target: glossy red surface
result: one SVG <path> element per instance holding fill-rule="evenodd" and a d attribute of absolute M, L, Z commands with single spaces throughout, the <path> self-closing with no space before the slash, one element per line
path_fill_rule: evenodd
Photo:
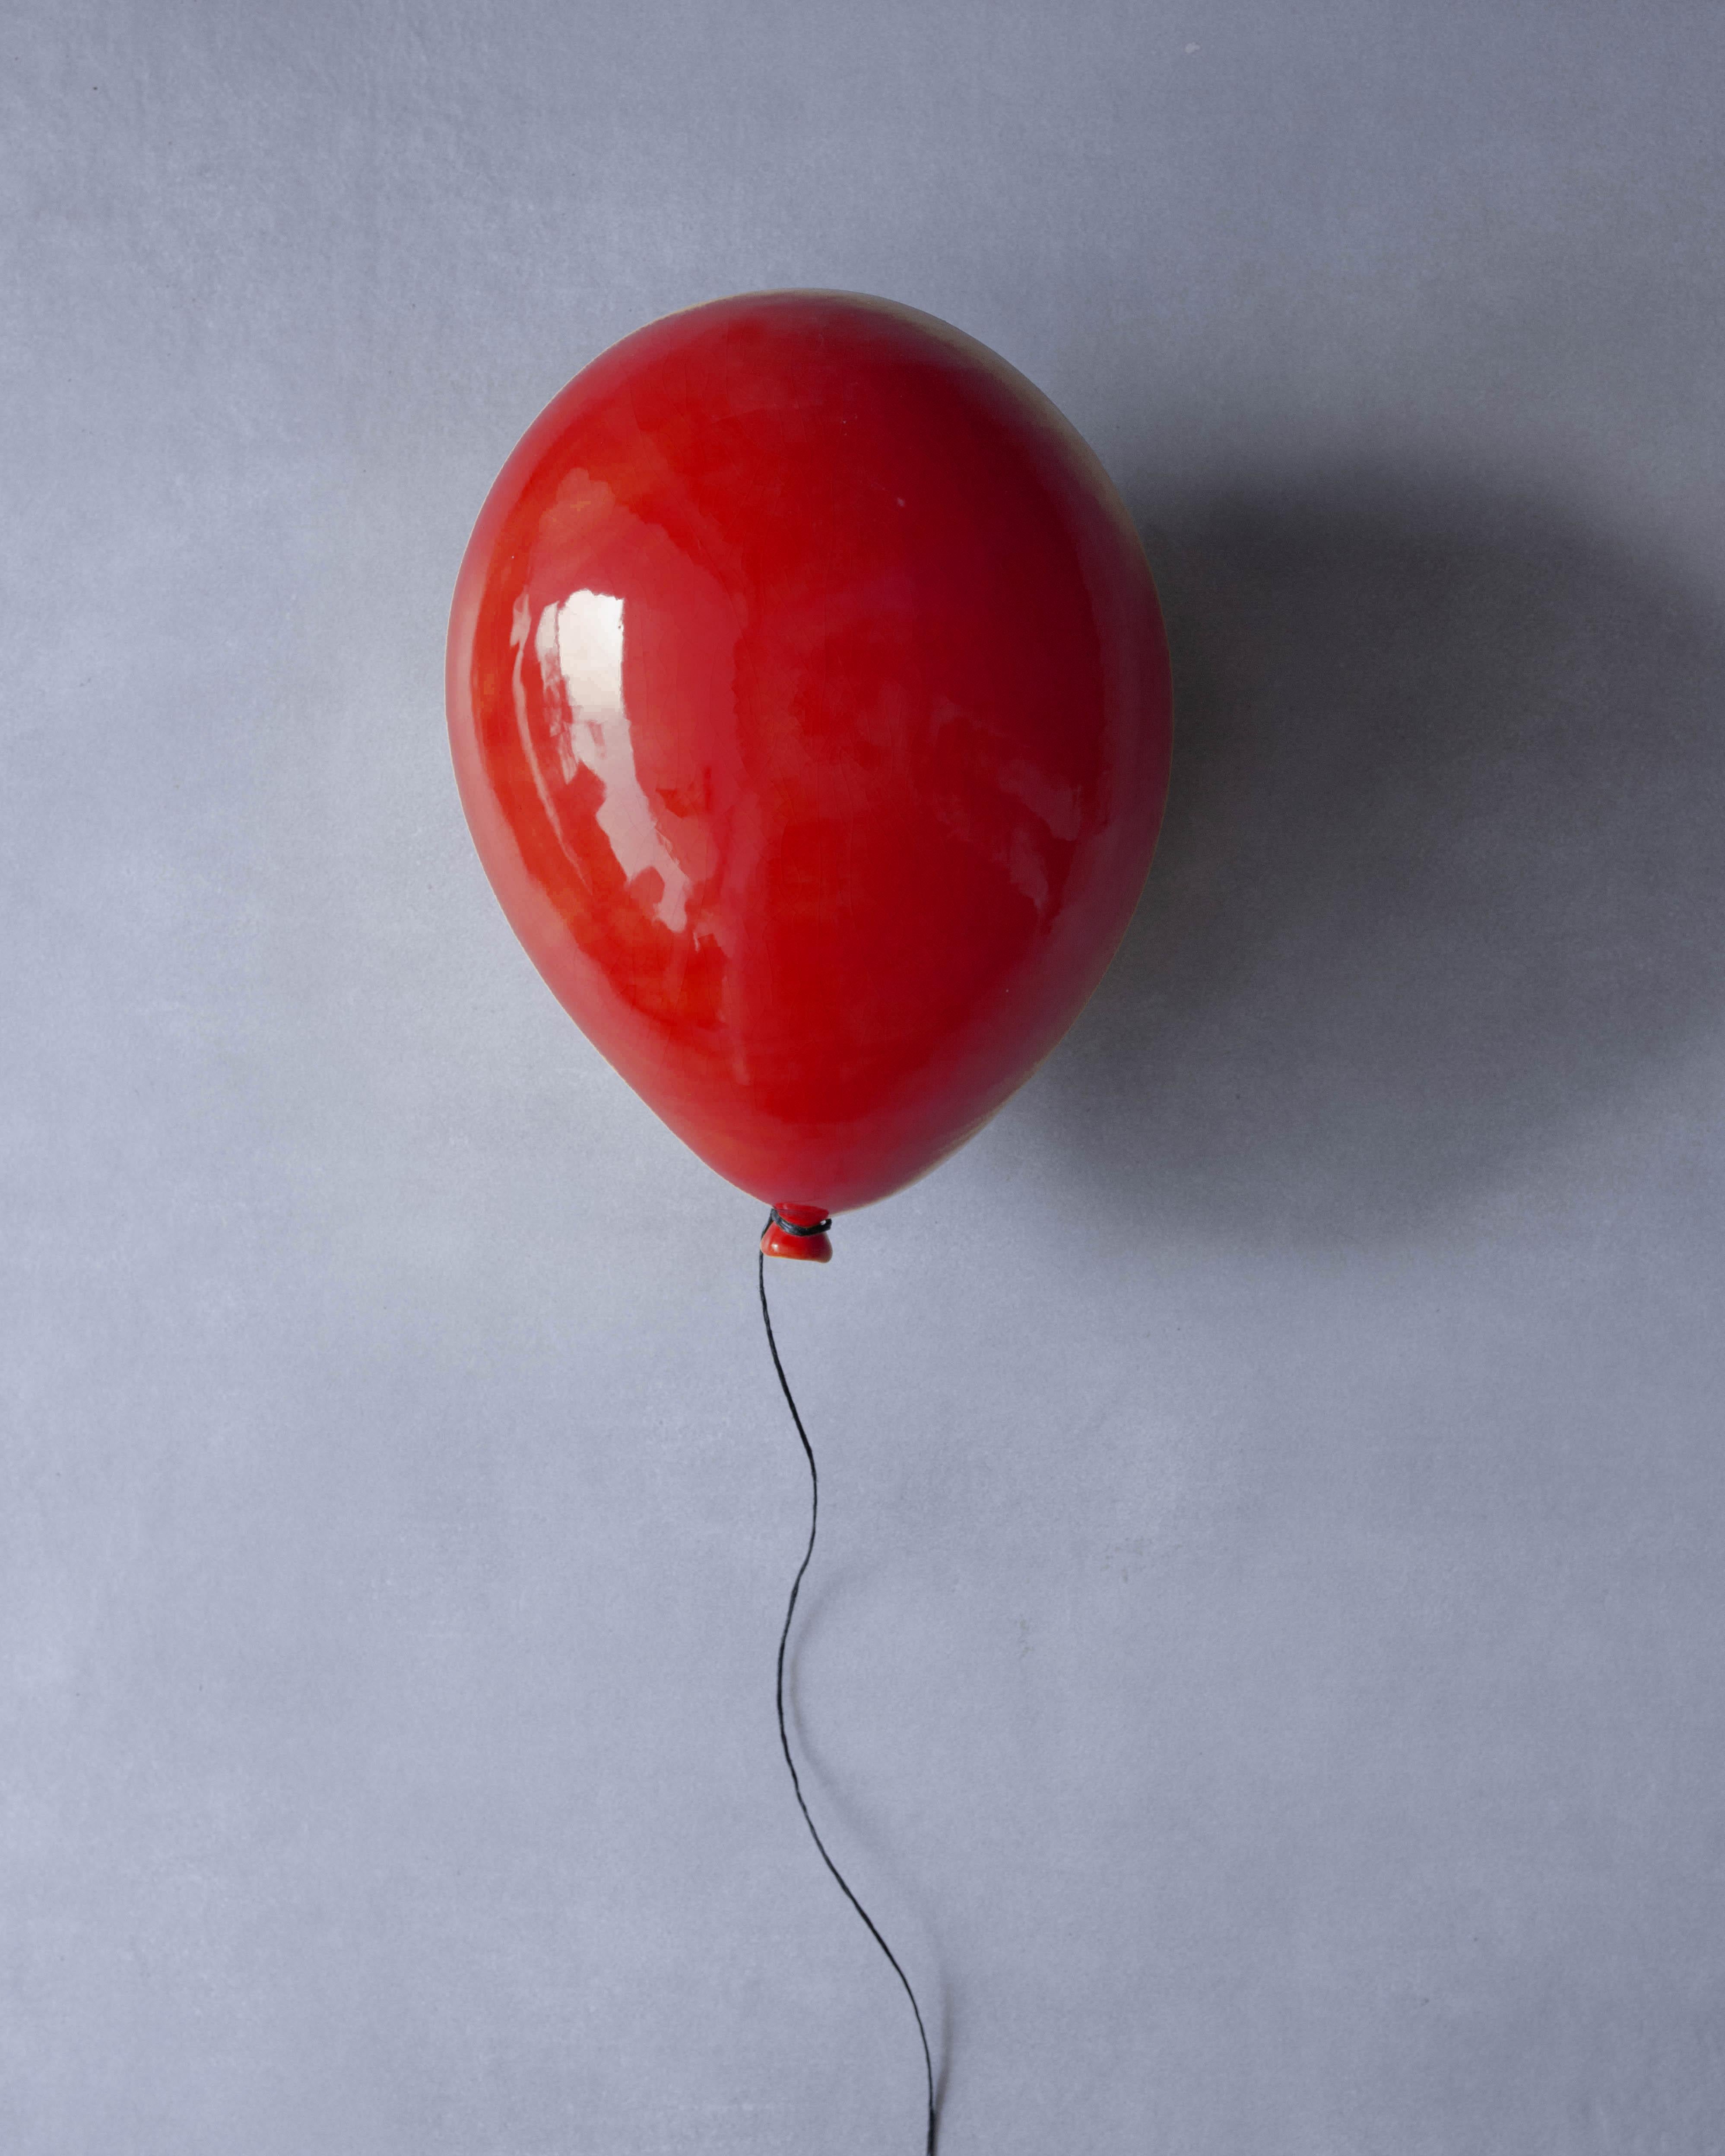
<path fill-rule="evenodd" d="M 1171 695 L 1160 613 L 1137 537 L 1100 465 L 1051 405 L 1002 360 L 935 319 L 882 301 L 830 293 L 773 293 L 716 302 L 654 323 L 602 355 L 554 399 L 509 459 L 483 509 L 459 577 L 449 634 L 447 705 L 459 791 L 481 859 L 513 927 L 552 990 L 602 1053 L 703 1160 L 762 1201 L 819 1214 L 877 1200 L 924 1173 L 976 1131 L 1056 1042 L 1098 980 L 1130 916 L 1151 856 L 1168 778 Z"/>

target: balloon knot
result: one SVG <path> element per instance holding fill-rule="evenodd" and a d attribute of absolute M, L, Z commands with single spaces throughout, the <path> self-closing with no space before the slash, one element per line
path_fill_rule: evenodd
<path fill-rule="evenodd" d="M 759 1245 L 764 1255 L 827 1263 L 833 1254 L 828 1235 L 832 1224 L 831 1217 L 809 1206 L 773 1206 Z"/>

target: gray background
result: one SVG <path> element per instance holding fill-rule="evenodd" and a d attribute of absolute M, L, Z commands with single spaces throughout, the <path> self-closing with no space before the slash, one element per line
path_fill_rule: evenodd
<path fill-rule="evenodd" d="M 516 434 L 572 372 L 643 319 L 731 290 L 817 284 L 897 295 L 995 345 L 1064 407 L 1126 488 L 1168 598 L 1183 726 L 1167 840 L 1126 952 L 1064 1049 L 983 1137 L 923 1186 L 843 1224 L 835 1265 L 777 1275 L 783 1342 L 825 1464 L 829 1512 L 796 1682 L 815 1802 L 941 2025 L 949 2155 L 1412 2156 L 1717 2151 L 1725 2136 L 1725 1479 L 1719 1463 L 1725 973 L 1725 381 L 1720 335 L 1725 13 L 1714 5 L 1191 0 L 1154 5 L 92 6 L 15 0 L 0 28 L 3 139 L 0 1402 L 0 2147 L 19 2156 L 623 2156 L 916 2150 L 920 2064 L 902 1996 L 805 1845 L 775 1753 L 771 1659 L 807 1494 L 752 1306 L 757 1209 L 689 1158 L 586 1047 L 514 946 L 465 836 L 441 731 L 444 610 L 471 517 Z"/>

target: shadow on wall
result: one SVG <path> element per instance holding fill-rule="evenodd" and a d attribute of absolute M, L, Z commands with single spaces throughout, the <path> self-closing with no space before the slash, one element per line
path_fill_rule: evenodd
<path fill-rule="evenodd" d="M 1170 621 L 1179 725 L 1169 815 L 1146 896 L 1112 969 L 1034 1097 L 1096 1207 L 1270 1238 L 1341 1241 L 1395 1231 L 1474 1186 L 1715 1019 L 1725 989 L 1725 637 L 1706 607 L 1563 518 L 1521 501 L 1416 491 L 1379 479 L 1257 497 L 1245 492 L 1141 517 Z"/>

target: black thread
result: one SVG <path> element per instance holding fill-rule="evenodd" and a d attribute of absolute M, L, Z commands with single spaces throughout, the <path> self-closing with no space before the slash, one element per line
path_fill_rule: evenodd
<path fill-rule="evenodd" d="M 810 1835 L 825 1866 L 891 1964 L 911 2005 L 922 2050 L 927 2082 L 927 2118 L 925 2156 L 935 2156 L 938 2119 L 932 2057 L 925 2025 L 913 1989 L 896 1956 L 829 1855 L 814 1825 L 803 1794 L 788 1738 L 784 1706 L 784 1678 L 787 1647 L 801 1586 L 813 1555 L 818 1528 L 819 1480 L 814 1455 L 787 1378 L 773 1333 L 766 1289 L 764 1252 L 757 1256 L 758 1287 L 762 1317 L 773 1367 L 808 1463 L 811 1481 L 811 1519 L 808 1544 L 793 1584 L 778 1648 L 776 1696 L 778 1732 L 796 1799 Z M 769 1215 L 768 1227 L 779 1219 L 776 1209 Z"/>
<path fill-rule="evenodd" d="M 768 1229 L 776 1226 L 793 1237 L 808 1238 L 824 1234 L 831 1229 L 833 1223 L 829 1215 L 810 1225 L 800 1225 L 788 1220 L 775 1206 L 770 1211 Z M 779 1373 L 783 1383 L 783 1371 Z"/>

